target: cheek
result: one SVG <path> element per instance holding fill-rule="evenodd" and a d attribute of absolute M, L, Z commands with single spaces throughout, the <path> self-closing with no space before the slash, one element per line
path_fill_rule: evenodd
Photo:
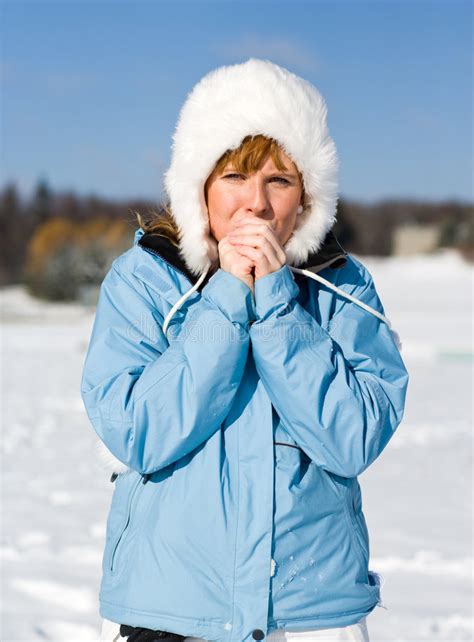
<path fill-rule="evenodd" d="M 219 193 L 217 190 L 213 192 L 209 189 L 208 198 L 208 213 L 210 229 L 212 234 L 218 241 L 230 231 L 232 219 L 232 216 L 235 210 L 234 205 L 234 200 L 227 194 Z"/>
<path fill-rule="evenodd" d="M 208 210 L 213 213 L 222 212 L 223 214 L 231 212 L 235 207 L 237 203 L 237 196 L 230 190 L 223 189 L 216 186 L 208 191 Z"/>
<path fill-rule="evenodd" d="M 285 243 L 291 235 L 293 231 L 296 224 L 297 219 L 296 210 L 297 205 L 292 205 L 292 209 L 284 209 L 283 211 L 279 212 L 279 216 L 277 218 L 277 228 L 279 239 L 281 243 Z"/>
<path fill-rule="evenodd" d="M 292 234 L 296 224 L 296 216 L 293 216 L 288 218 L 285 224 L 285 228 L 283 234 L 283 240 L 282 238 L 283 243 L 286 243 Z"/>
<path fill-rule="evenodd" d="M 297 222 L 298 216 L 296 211 L 300 202 L 301 192 L 297 192 L 289 193 L 279 202 L 277 218 L 278 222 L 278 227 L 283 238 L 283 242 L 287 241 L 293 231 Z"/>

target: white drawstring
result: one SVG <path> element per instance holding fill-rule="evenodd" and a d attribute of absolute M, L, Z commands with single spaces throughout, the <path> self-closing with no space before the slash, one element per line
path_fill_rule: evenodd
<path fill-rule="evenodd" d="M 385 316 L 370 306 L 359 300 L 319 275 L 308 270 L 295 267 L 288 265 L 290 270 L 304 275 L 320 282 L 377 317 L 386 323 L 390 329 L 394 337 L 395 342 L 399 350 L 403 349 L 398 333 L 392 328 L 390 320 Z M 209 264 L 197 281 L 185 294 L 180 297 L 172 307 L 164 319 L 163 328 L 163 332 L 166 336 L 167 329 L 172 317 L 190 295 L 195 292 L 203 281 L 212 264 Z"/>
<path fill-rule="evenodd" d="M 308 270 L 289 266 L 290 270 L 303 274 L 312 278 L 319 281 L 348 299 L 359 305 L 369 312 L 370 312 L 382 320 L 386 322 L 391 329 L 391 324 L 388 318 L 366 304 L 360 301 L 356 298 L 333 284 L 329 281 L 318 275 Z"/>
<path fill-rule="evenodd" d="M 201 275 L 196 283 L 183 295 L 178 299 L 172 307 L 166 316 L 164 321 L 162 330 L 166 337 L 166 333 L 168 325 L 175 312 L 179 309 L 184 302 L 192 293 L 196 291 L 204 279 L 206 275 L 210 268 L 210 263 L 205 270 Z"/>
<path fill-rule="evenodd" d="M 315 280 L 319 281 L 336 292 L 355 303 L 367 311 L 371 313 L 386 323 L 390 329 L 394 337 L 396 343 L 399 350 L 401 350 L 402 346 L 398 333 L 392 328 L 390 320 L 385 316 L 370 306 L 359 300 L 350 294 L 341 289 L 319 275 L 312 272 L 306 269 L 297 268 L 289 265 L 290 270 L 302 274 Z"/>

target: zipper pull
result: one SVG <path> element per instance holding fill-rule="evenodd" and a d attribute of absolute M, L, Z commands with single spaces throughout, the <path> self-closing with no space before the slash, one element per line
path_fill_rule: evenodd
<path fill-rule="evenodd" d="M 149 474 L 143 474 L 142 477 L 142 483 L 145 484 L 148 482 L 150 477 L 151 477 L 151 473 Z"/>
<path fill-rule="evenodd" d="M 113 472 L 110 478 L 110 482 L 114 483 L 118 476 L 118 474 L 119 473 Z"/>

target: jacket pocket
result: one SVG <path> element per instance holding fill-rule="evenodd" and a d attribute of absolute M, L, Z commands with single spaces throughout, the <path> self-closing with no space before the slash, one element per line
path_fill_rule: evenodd
<path fill-rule="evenodd" d="M 365 570 L 368 567 L 369 557 L 368 532 L 362 512 L 358 510 L 355 504 L 355 499 L 351 492 L 348 490 L 346 504 L 348 521 L 351 531 L 353 543 Z"/>
<path fill-rule="evenodd" d="M 125 540 L 129 530 L 135 507 L 142 488 L 144 479 L 142 475 L 140 475 L 131 490 L 128 499 L 125 519 L 114 540 L 111 545 L 111 550 L 108 567 L 111 574 L 117 573 L 119 558 L 119 552 Z"/>

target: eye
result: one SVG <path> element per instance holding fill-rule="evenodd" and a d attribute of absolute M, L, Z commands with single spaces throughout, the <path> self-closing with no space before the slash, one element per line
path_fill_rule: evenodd
<path fill-rule="evenodd" d="M 239 178 L 243 175 L 236 173 L 231 173 L 233 174 L 228 174 L 223 177 L 226 178 L 231 178 L 235 177 Z"/>
<path fill-rule="evenodd" d="M 290 183 L 288 180 L 282 177 L 273 177 L 269 180 L 273 180 L 280 181 L 281 184 L 285 185 L 289 185 Z M 242 178 L 243 175 L 236 173 L 232 173 L 224 176 L 224 178 L 228 178 L 232 179 L 237 178 Z"/>

